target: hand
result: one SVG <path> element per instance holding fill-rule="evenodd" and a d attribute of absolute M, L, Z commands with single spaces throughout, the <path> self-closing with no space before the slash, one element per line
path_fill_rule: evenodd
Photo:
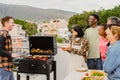
<path fill-rule="evenodd" d="M 15 53 L 14 54 L 13 52 L 12 57 L 16 58 L 20 57 L 20 55 Z"/>
<path fill-rule="evenodd" d="M 69 49 L 67 50 L 72 51 L 72 47 L 71 46 L 67 48 Z"/>

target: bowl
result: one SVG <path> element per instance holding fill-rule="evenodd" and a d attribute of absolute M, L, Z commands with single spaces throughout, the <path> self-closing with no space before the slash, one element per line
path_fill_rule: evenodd
<path fill-rule="evenodd" d="M 93 79 L 95 78 L 88 76 L 83 77 L 81 80 L 95 80 L 97 79 Z"/>

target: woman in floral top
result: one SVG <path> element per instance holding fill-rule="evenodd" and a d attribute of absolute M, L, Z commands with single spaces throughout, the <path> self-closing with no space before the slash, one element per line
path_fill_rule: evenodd
<path fill-rule="evenodd" d="M 86 67 L 87 67 L 86 63 L 85 62 L 87 54 L 88 48 L 88 41 L 85 39 L 83 37 L 84 34 L 82 29 L 79 25 L 75 25 L 74 27 L 73 25 L 72 32 L 72 38 L 70 40 L 70 47 L 66 48 L 66 52 L 67 50 L 70 54 L 71 52 L 70 57 L 70 63 L 71 61 L 70 66 L 70 72 L 77 69 L 77 68 Z"/>

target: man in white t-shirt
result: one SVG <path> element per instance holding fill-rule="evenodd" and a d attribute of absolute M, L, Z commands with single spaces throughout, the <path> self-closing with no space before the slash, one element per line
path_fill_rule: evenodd
<path fill-rule="evenodd" d="M 99 43 L 99 37 L 98 30 L 97 25 L 98 27 L 99 16 L 95 14 L 91 14 L 89 17 L 89 21 L 88 19 L 90 28 L 86 29 L 84 37 L 88 40 L 89 44 L 89 47 L 87 59 L 87 64 L 89 69 L 94 69 L 101 70 L 102 68 L 102 64 L 100 56 L 99 45 L 98 47 Z"/>

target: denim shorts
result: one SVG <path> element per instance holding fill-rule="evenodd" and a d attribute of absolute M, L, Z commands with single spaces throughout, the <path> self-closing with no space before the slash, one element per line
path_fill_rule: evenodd
<path fill-rule="evenodd" d="M 102 70 L 102 60 L 99 58 L 95 58 L 97 59 L 87 59 L 87 64 L 89 69 L 91 69 Z"/>
<path fill-rule="evenodd" d="M 3 68 L 0 68 L 0 80 L 14 80 L 14 77 L 13 72 L 7 71 Z"/>

